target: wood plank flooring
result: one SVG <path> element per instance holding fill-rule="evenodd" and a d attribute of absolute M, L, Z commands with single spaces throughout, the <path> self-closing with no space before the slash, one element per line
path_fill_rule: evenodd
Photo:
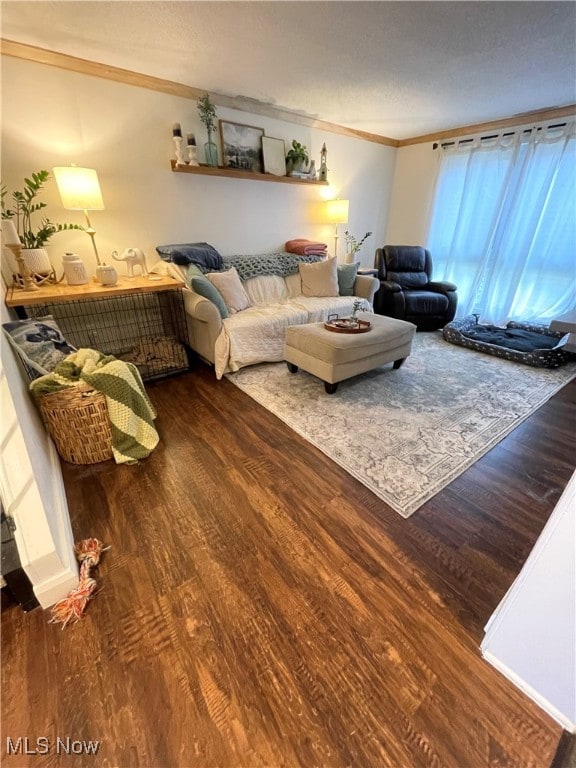
<path fill-rule="evenodd" d="M 479 656 L 483 626 L 518 573 L 573 471 L 576 386 L 573 382 L 441 493 L 405 520 L 238 389 L 202 365 L 189 374 L 148 385 L 163 442 L 149 458 L 133 468 L 107 463 L 85 467 L 63 464 L 75 538 L 95 536 L 112 546 L 95 573 L 100 588 L 83 621 L 62 631 L 40 609 L 27 614 L 12 606 L 2 614 L 2 765 L 145 768 L 341 767 L 388 768 L 550 768 L 561 736 L 561 728 Z M 7 739 L 21 737 L 50 739 L 48 754 L 7 755 Z M 97 755 L 57 753 L 57 738 L 63 739 L 100 741 Z"/>

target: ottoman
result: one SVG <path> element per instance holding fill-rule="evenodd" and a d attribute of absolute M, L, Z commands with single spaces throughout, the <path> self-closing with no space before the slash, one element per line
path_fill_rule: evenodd
<path fill-rule="evenodd" d="M 323 380 L 327 394 L 335 393 L 339 382 L 393 361 L 395 370 L 399 368 L 410 353 L 412 342 L 416 329 L 415 324 L 393 318 L 363 312 L 362 319 L 371 322 L 371 329 L 363 333 L 338 333 L 327 330 L 322 322 L 287 327 L 284 350 L 284 357 L 291 372 L 296 373 L 299 367 Z"/>

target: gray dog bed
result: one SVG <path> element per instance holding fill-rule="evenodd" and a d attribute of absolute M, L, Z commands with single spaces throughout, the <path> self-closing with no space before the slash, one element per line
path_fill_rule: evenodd
<path fill-rule="evenodd" d="M 535 367 L 557 368 L 575 358 L 563 350 L 565 334 L 558 332 L 551 332 L 547 326 L 510 321 L 505 327 L 477 324 L 475 316 L 468 316 L 462 319 L 450 322 L 443 329 L 443 336 L 446 341 L 478 351 Z"/>

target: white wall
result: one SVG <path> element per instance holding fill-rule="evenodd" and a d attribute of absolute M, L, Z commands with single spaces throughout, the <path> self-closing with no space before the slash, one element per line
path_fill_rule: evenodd
<path fill-rule="evenodd" d="M 73 539 L 58 455 L 44 428 L 37 411 L 28 393 L 26 380 L 19 370 L 16 358 L 4 335 L 0 331 L 0 386 L 2 439 L 0 451 L 0 492 L 7 514 L 13 517 L 16 525 L 15 538 L 22 566 L 33 586 L 34 592 L 42 607 L 47 607 L 63 597 L 77 584 L 78 574 L 73 548 Z M 1 322 L 10 321 L 6 308 L 2 303 L 0 310 Z"/>
<path fill-rule="evenodd" d="M 425 143 L 398 148 L 392 194 L 392 201 L 386 234 L 386 244 L 426 245 L 428 224 L 433 197 L 436 174 L 440 153 L 432 149 L 432 143 Z"/>
<path fill-rule="evenodd" d="M 223 254 L 263 252 L 282 248 L 285 240 L 296 237 L 317 238 L 333 246 L 334 227 L 321 221 L 319 203 L 323 198 L 339 196 L 350 200 L 350 231 L 359 238 L 367 231 L 373 231 L 360 256 L 364 265 L 372 265 L 375 247 L 383 243 L 391 196 L 396 148 L 220 107 L 217 117 L 264 128 L 266 135 L 283 138 L 288 149 L 294 137 L 306 145 L 318 168 L 322 143 L 327 145 L 330 188 L 171 173 L 170 160 L 174 155 L 172 123 L 181 122 L 183 132 L 195 132 L 200 152 L 207 135 L 198 115 L 195 101 L 4 56 L 2 60 L 2 178 L 10 190 L 21 188 L 23 177 L 35 170 L 73 163 L 97 169 L 107 210 L 91 214 L 100 254 L 108 258 L 112 250 L 135 246 L 144 250 L 149 266 L 157 260 L 154 248 L 159 244 L 207 240 Z M 48 251 L 59 274 L 63 252 L 71 249 L 81 255 L 91 270 L 95 266 L 89 239 L 84 233 L 66 232 L 53 236 Z M 54 181 L 46 186 L 47 212 L 54 221 L 84 223 L 83 214 L 63 210 Z M 345 226 L 340 224 L 340 248 L 343 252 Z"/>
<path fill-rule="evenodd" d="M 576 472 L 570 481 L 518 577 L 487 624 L 485 637 L 481 647 L 484 657 L 514 682 L 568 730 L 576 731 L 576 569 L 575 546 Z"/>

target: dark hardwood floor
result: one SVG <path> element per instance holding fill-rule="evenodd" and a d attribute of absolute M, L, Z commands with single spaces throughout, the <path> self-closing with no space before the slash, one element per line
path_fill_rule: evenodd
<path fill-rule="evenodd" d="M 82 622 L 63 630 L 47 623 L 49 615 L 39 609 L 26 615 L 13 605 L 2 614 L 2 764 L 6 766 L 87 766 L 133 768 L 345 767 L 550 768 L 561 737 L 562 728 L 479 656 L 484 625 L 521 568 L 573 471 L 576 383 L 567 386 L 482 459 L 406 521 L 228 381 L 216 382 L 211 371 L 202 365 L 189 374 L 148 385 L 163 442 L 138 466 L 63 466 L 75 538 L 98 537 L 111 547 L 94 573 L 101 588 Z M 49 754 L 7 755 L 7 740 L 21 737 L 51 739 Z M 100 740 L 98 755 L 56 753 L 56 738 L 80 741 Z"/>

